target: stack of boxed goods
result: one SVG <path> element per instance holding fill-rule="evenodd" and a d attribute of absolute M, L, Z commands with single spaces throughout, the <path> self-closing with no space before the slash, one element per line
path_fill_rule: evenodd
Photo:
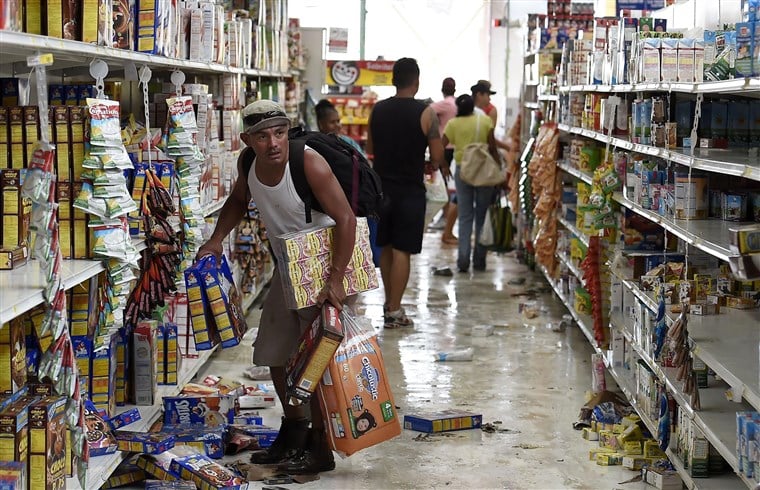
<path fill-rule="evenodd" d="M 755 483 L 760 483 L 760 414 L 757 412 L 737 412 L 736 416 L 737 426 L 737 441 L 736 452 L 738 459 L 738 465 L 739 471 L 751 481 Z"/>
<path fill-rule="evenodd" d="M 299 309 L 314 305 L 328 278 L 332 255 L 332 241 L 333 227 L 328 227 L 305 232 L 296 232 L 270 238 L 286 292 L 285 296 L 287 307 L 294 309 Z M 352 295 L 378 287 L 378 279 L 372 256 L 372 252 L 369 240 L 369 231 L 366 218 L 356 218 L 356 240 L 352 256 L 347 267 L 343 284 L 347 295 Z"/>

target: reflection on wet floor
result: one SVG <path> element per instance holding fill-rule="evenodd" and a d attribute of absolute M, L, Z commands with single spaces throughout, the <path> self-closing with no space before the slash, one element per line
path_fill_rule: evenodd
<path fill-rule="evenodd" d="M 397 438 L 337 461 L 337 470 L 322 474 L 320 480 L 297 486 L 304 489 L 479 488 L 537 489 L 588 488 L 639 490 L 647 487 L 641 483 L 618 485 L 636 475 L 620 467 L 602 467 L 589 460 L 588 452 L 595 444 L 584 440 L 572 428 L 591 382 L 590 347 L 577 327 L 557 333 L 546 325 L 558 321 L 566 311 L 551 295 L 543 278 L 517 262 L 512 255 L 489 255 L 486 272 L 454 273 L 450 276 L 433 275 L 434 268 L 449 266 L 455 270 L 456 247 L 441 245 L 439 232 L 426 234 L 423 253 L 413 258 L 411 280 L 402 305 L 415 322 L 414 328 L 386 330 L 382 327 L 383 288 L 363 295 L 357 304 L 357 311 L 370 319 L 377 332 L 400 416 L 417 411 L 461 409 L 482 413 L 484 422 L 500 429 L 491 431 L 471 430 L 425 436 L 407 429 Z M 249 364 L 251 353 L 248 345 L 219 353 L 206 369 L 206 373 L 241 373 Z M 433 355 L 470 347 L 474 350 L 471 362 L 436 362 Z M 540 315 L 530 320 L 518 311 L 519 303 L 536 299 Z M 279 426 L 280 408 L 263 410 L 265 423 Z M 472 336 L 472 326 L 494 325 L 493 334 L 487 337 Z M 256 326 L 259 310 L 252 310 L 249 325 Z M 540 291 L 535 297 L 519 295 L 529 289 Z M 526 279 L 522 285 L 513 285 L 521 278 Z"/>

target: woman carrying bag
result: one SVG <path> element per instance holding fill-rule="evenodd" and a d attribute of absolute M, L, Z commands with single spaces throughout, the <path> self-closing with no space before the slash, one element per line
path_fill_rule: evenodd
<path fill-rule="evenodd" d="M 455 181 L 459 211 L 457 268 L 461 272 L 468 272 L 471 261 L 475 271 L 485 271 L 487 248 L 479 243 L 487 211 L 495 196 L 495 186 L 504 181 L 504 172 L 500 169 L 499 160 L 493 156 L 497 155 L 491 118 L 481 112 L 474 112 L 474 101 L 470 95 L 464 94 L 456 98 L 457 115 L 448 122 L 444 131 L 443 142 L 444 146 L 451 144 L 455 147 L 454 158 L 456 164 Z M 473 220 L 475 225 L 475 246 L 473 251 L 472 242 Z"/>

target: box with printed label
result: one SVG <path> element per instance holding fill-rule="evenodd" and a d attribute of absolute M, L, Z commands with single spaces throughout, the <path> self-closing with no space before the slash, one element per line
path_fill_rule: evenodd
<path fill-rule="evenodd" d="M 98 456 L 113 453 L 118 449 L 116 440 L 110 428 L 93 403 L 89 400 L 85 400 L 84 408 L 85 428 L 85 434 L 90 456 Z"/>
<path fill-rule="evenodd" d="M 111 417 L 108 421 L 108 423 L 112 430 L 116 430 L 131 424 L 142 419 L 138 408 L 133 408 Z"/>
<path fill-rule="evenodd" d="M 0 488 L 11 490 L 27 490 L 28 486 L 28 481 L 27 466 L 25 462 L 9 461 L 0 461 Z"/>
<path fill-rule="evenodd" d="M 156 333 L 157 323 L 154 319 L 150 321 L 142 321 L 135 327 L 133 335 L 133 346 L 132 367 L 134 374 L 133 381 L 134 401 L 136 405 L 152 405 L 155 403 L 156 391 L 156 366 L 157 348 Z"/>
<path fill-rule="evenodd" d="M 120 430 L 114 432 L 119 451 L 138 452 L 149 454 L 158 454 L 166 451 L 174 447 L 175 443 L 174 435 L 162 433 L 149 433 Z"/>
<path fill-rule="evenodd" d="M 404 416 L 404 429 L 408 429 L 426 433 L 453 431 L 459 430 L 480 428 L 482 421 L 482 415 L 473 413 L 468 411 L 452 410 L 445 410 L 439 412 L 410 414 Z"/>
<path fill-rule="evenodd" d="M 29 430 L 28 426 L 29 406 L 38 398 L 31 396 L 25 396 L 23 397 L 0 412 L 0 460 L 5 461 L 27 461 L 28 441 Z"/>
<path fill-rule="evenodd" d="M 67 448 L 66 433 L 65 406 L 67 401 L 66 397 L 50 396 L 42 399 L 32 404 L 29 409 L 29 442 L 28 451 L 30 488 L 49 490 L 57 490 L 65 487 L 65 473 Z"/>
<path fill-rule="evenodd" d="M 244 488 L 245 480 L 241 477 L 237 475 L 231 470 L 215 462 L 206 456 L 199 455 L 176 458 L 172 461 L 171 466 L 172 471 L 180 475 L 183 480 L 188 480 L 194 482 L 199 488 L 208 489 L 225 489 L 234 490 Z"/>
<path fill-rule="evenodd" d="M 203 425 L 210 427 L 219 427 L 231 422 L 235 415 L 237 406 L 237 395 L 222 395 L 218 396 L 196 396 L 163 397 L 164 415 L 164 425 L 188 425 L 192 424 Z"/>
<path fill-rule="evenodd" d="M 187 446 L 176 446 L 162 453 L 153 455 L 143 454 L 139 455 L 136 462 L 137 466 L 144 470 L 155 478 L 162 480 L 169 481 L 179 480 L 179 474 L 174 472 L 171 468 L 171 463 L 175 458 L 197 455 L 198 453 L 194 448 Z"/>
<path fill-rule="evenodd" d="M 14 393 L 20 389 L 27 381 L 25 329 L 21 319 L 15 318 L 8 323 L 5 328 L 0 330 L 0 392 L 9 393 Z"/>
<path fill-rule="evenodd" d="M 171 434 L 175 439 L 175 445 L 186 445 L 192 447 L 202 454 L 215 459 L 219 459 L 224 456 L 223 433 L 218 427 L 204 427 L 196 425 L 186 426 L 179 425 L 175 426 L 164 425 L 161 429 L 162 433 Z"/>

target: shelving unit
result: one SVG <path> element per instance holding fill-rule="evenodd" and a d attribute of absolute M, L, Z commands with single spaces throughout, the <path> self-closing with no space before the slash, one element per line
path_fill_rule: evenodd
<path fill-rule="evenodd" d="M 589 246 L 589 237 L 585 234 L 576 228 L 575 225 L 569 222 L 561 216 L 558 216 L 557 219 L 559 223 L 560 223 L 575 236 L 580 239 L 583 244 L 587 247 Z"/>

